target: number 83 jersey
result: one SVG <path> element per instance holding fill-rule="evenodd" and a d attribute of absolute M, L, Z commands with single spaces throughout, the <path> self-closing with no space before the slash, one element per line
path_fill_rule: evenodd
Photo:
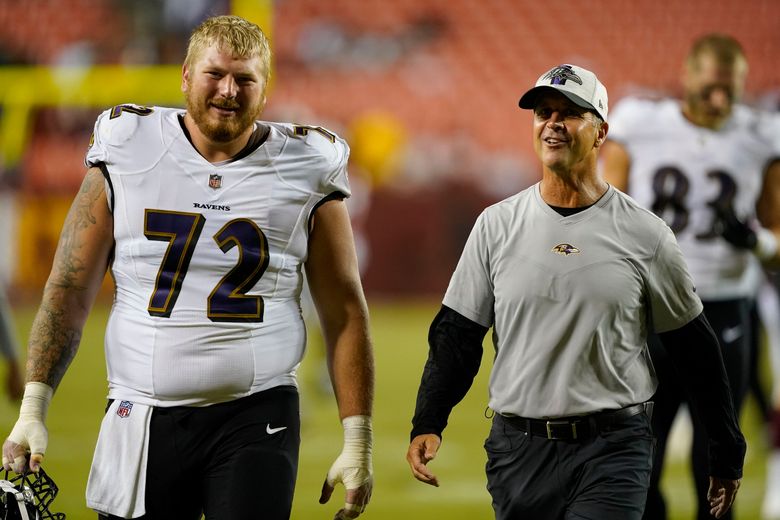
<path fill-rule="evenodd" d="M 115 298 L 106 331 L 105 345 L 110 397 L 158 406 L 201 406 L 231 400 L 280 385 L 296 385 L 295 373 L 303 355 L 306 339 L 300 304 L 303 264 L 306 260 L 310 218 L 318 204 L 333 196 L 344 198 L 350 194 L 346 170 L 349 148 L 343 140 L 322 128 L 258 121 L 257 129 L 269 129 L 262 145 L 250 147 L 228 162 L 211 164 L 192 145 L 181 121 L 184 110 L 122 104 L 98 116 L 86 161 L 89 166 L 99 166 L 107 180 L 107 195 L 113 217 L 115 248 L 111 270 L 115 283 Z"/>
<path fill-rule="evenodd" d="M 751 252 L 733 247 L 719 235 L 713 204 L 732 203 L 740 218 L 753 217 L 762 186 L 764 171 L 770 159 L 780 155 L 780 124 L 775 116 L 740 105 L 735 105 L 731 116 L 719 130 L 712 130 L 694 125 L 685 118 L 678 102 L 670 99 L 660 101 L 626 98 L 618 104 L 610 115 L 609 138 L 623 145 L 630 157 L 631 164 L 628 180 L 629 195 L 664 219 L 675 233 L 700 296 L 704 300 L 734 299 L 754 296 L 760 264 Z"/>

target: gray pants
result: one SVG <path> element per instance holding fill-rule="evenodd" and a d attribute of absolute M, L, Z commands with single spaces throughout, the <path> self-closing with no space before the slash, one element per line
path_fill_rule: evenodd
<path fill-rule="evenodd" d="M 589 438 L 576 441 L 551 440 L 519 430 L 497 413 L 485 446 L 488 458 L 486 469 L 489 491 L 492 497 L 497 520 L 640 520 L 644 509 L 650 477 L 654 447 L 649 417 L 644 412 L 623 420 L 619 426 Z"/>

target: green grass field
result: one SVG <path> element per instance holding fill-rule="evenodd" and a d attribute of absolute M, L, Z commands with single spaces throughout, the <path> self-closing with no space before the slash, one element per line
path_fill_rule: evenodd
<path fill-rule="evenodd" d="M 441 482 L 439 489 L 424 485 L 412 478 L 405 460 L 405 455 L 417 386 L 427 352 L 426 339 L 428 325 L 439 306 L 434 302 L 375 302 L 370 303 L 377 370 L 374 459 L 375 487 L 372 502 L 363 517 L 369 520 L 410 519 L 492 519 L 489 494 L 485 490 L 483 442 L 490 426 L 484 414 L 487 400 L 487 376 L 491 365 L 492 349 L 486 349 L 482 369 L 469 395 L 454 411 L 439 456 L 431 465 Z M 97 306 L 88 322 L 79 353 L 54 398 L 48 420 L 50 439 L 45 467 L 61 488 L 54 510 L 66 512 L 69 520 L 93 519 L 97 516 L 85 508 L 84 491 L 90 462 L 105 402 L 106 382 L 102 345 L 103 331 L 108 308 Z M 341 429 L 333 399 L 319 390 L 319 358 L 317 349 L 312 345 L 301 371 L 302 411 L 302 443 L 298 483 L 292 517 L 297 520 L 332 518 L 343 497 L 343 489 L 338 489 L 331 503 L 324 506 L 317 503 L 325 473 L 341 448 Z M 750 403 L 742 420 L 749 446 L 745 477 L 736 507 L 738 520 L 758 520 L 763 491 L 766 445 Z M 687 466 L 684 460 L 670 460 L 664 483 L 674 520 L 693 518 L 692 494 Z M 10 431 L 17 414 L 16 407 L 4 400 L 0 403 L 0 430 L 4 437 Z M 35 309 L 16 308 L 20 339 L 26 340 Z M 180 501 L 186 497 L 170 497 Z"/>

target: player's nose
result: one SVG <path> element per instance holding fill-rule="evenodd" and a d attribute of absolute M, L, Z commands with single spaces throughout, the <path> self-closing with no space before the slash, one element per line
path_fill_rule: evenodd
<path fill-rule="evenodd" d="M 218 87 L 219 94 L 224 97 L 228 98 L 232 98 L 236 97 L 238 90 L 238 85 L 235 79 L 231 74 L 226 74 L 220 81 Z"/>
<path fill-rule="evenodd" d="M 728 93 L 723 89 L 718 88 L 711 91 L 708 100 L 713 107 L 720 109 L 726 109 L 730 105 L 731 99 Z"/>

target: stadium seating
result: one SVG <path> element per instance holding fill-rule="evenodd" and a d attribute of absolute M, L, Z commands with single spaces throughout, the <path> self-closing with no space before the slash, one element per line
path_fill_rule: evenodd
<path fill-rule="evenodd" d="M 537 174 L 532 156 L 529 115 L 516 107 L 519 95 L 552 65 L 572 61 L 595 71 L 609 88 L 612 103 L 626 94 L 639 91 L 677 93 L 680 65 L 691 38 L 715 30 L 727 31 L 743 42 L 751 65 L 746 100 L 779 88 L 775 63 L 780 63 L 780 40 L 777 36 L 780 4 L 777 0 L 657 2 L 537 0 L 330 0 L 287 0 L 274 3 L 274 25 L 271 31 L 275 62 L 268 112 L 282 114 L 286 106 L 304 106 L 315 120 L 295 122 L 326 125 L 348 137 L 354 119 L 379 111 L 391 115 L 407 130 L 406 143 L 422 143 L 438 139 L 449 144 L 450 158 L 419 192 L 394 199 L 392 183 L 375 191 L 376 206 L 390 212 L 373 211 L 368 227 L 385 233 L 404 227 L 385 219 L 419 215 L 416 204 L 439 204 L 428 219 L 417 220 L 407 229 L 424 235 L 420 239 L 434 250 L 458 250 L 462 234 L 435 234 L 442 222 L 434 215 L 447 214 L 449 201 L 435 194 L 470 178 L 476 201 L 499 195 L 500 176 L 490 165 L 495 153 L 517 159 L 514 175 L 531 182 Z M 49 64 L 87 59 L 99 64 L 118 62 L 140 26 L 126 11 L 130 3 L 111 0 L 0 0 L 0 61 Z M 28 191 L 74 192 L 83 174 L 82 155 L 92 124 L 61 132 L 60 128 L 36 125 L 21 167 L 22 188 Z M 418 279 L 386 277 L 386 272 L 369 268 L 367 284 L 388 291 L 425 286 L 437 291 L 443 282 L 435 265 L 415 270 Z M 472 159 L 469 173 L 455 167 L 460 143 L 467 143 L 485 158 L 482 165 Z M 428 253 L 420 248 L 417 266 L 429 265 Z M 388 203 L 408 206 L 393 213 Z M 422 179 L 413 172 L 405 172 L 418 183 Z"/>
<path fill-rule="evenodd" d="M 273 36 L 278 71 L 270 103 L 306 102 L 322 118 L 346 125 L 353 116 L 377 107 L 394 112 L 411 130 L 447 137 L 465 130 L 488 149 L 528 151 L 525 119 L 515 110 L 518 94 L 551 64 L 573 61 L 595 70 L 609 87 L 613 100 L 638 88 L 675 92 L 680 61 L 692 36 L 723 27 L 743 41 L 752 65 L 748 83 L 748 95 L 778 87 L 774 63 L 780 62 L 780 40 L 776 34 L 780 3 L 769 0 L 757 0 L 749 3 L 694 0 L 687 2 L 638 4 L 616 0 L 596 0 L 588 2 L 513 0 L 440 0 L 383 2 L 379 0 L 335 0 L 325 3 L 314 0 L 289 0 L 277 3 Z M 0 1 L 0 48 L 17 59 L 42 64 L 56 63 L 66 48 L 84 40 L 92 43 L 98 63 L 119 59 L 122 46 L 131 39 L 132 21 L 110 0 L 40 0 L 25 2 Z M 336 54 L 323 68 L 301 60 L 308 30 L 329 21 L 349 42 L 343 55 Z M 416 42 L 408 42 L 412 28 L 426 21 L 436 27 Z M 381 54 L 392 44 L 402 49 L 395 60 L 382 59 Z M 363 52 L 363 62 L 354 56 Z"/>

